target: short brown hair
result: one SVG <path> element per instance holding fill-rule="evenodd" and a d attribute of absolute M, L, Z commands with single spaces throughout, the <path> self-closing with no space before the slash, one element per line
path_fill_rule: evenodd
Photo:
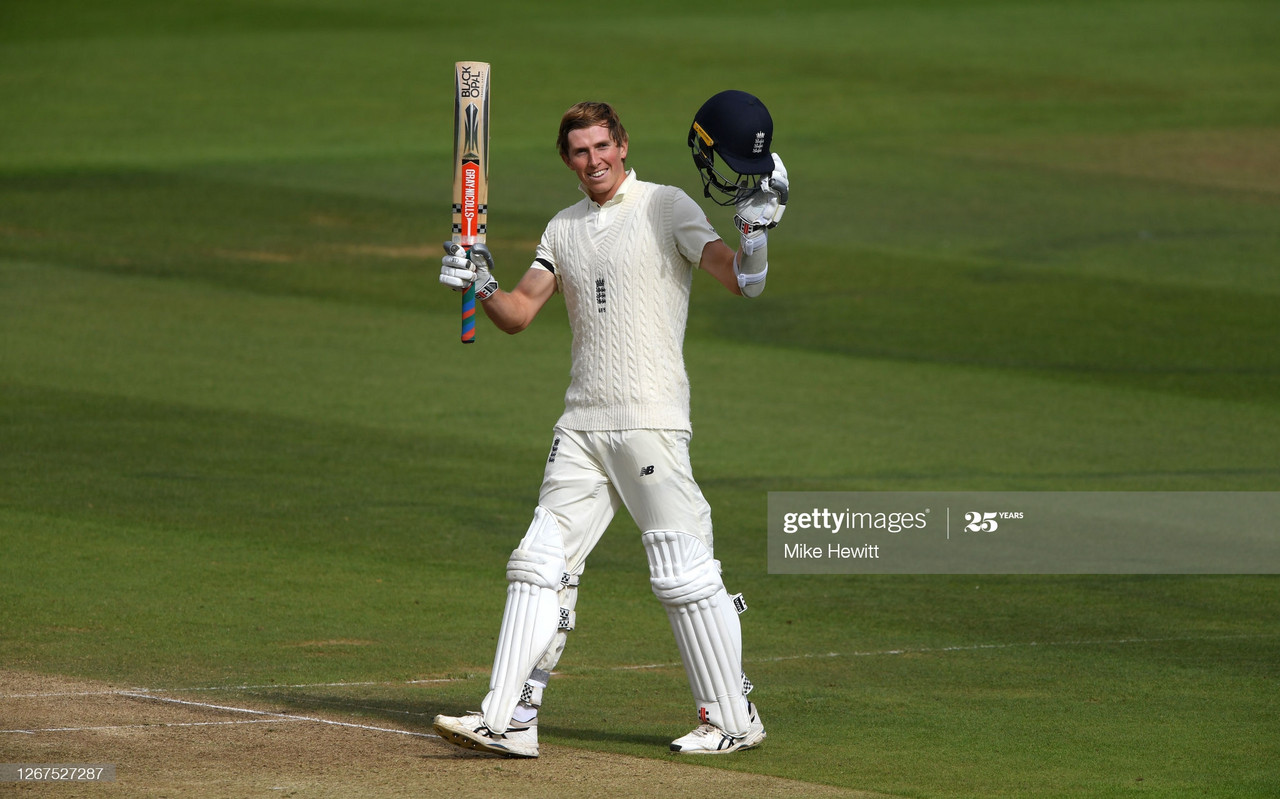
<path fill-rule="evenodd" d="M 557 148 L 562 158 L 568 160 L 568 136 L 571 131 L 603 125 L 608 127 L 612 140 L 620 147 L 627 143 L 627 134 L 616 111 L 608 103 L 587 101 L 578 103 L 567 110 L 561 120 L 557 142 Z"/>

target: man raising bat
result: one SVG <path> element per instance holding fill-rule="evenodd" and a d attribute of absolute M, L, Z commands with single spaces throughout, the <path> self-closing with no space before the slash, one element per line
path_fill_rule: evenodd
<path fill-rule="evenodd" d="M 708 197 L 713 188 L 735 207 L 740 246 L 735 252 L 719 237 L 695 201 L 678 188 L 641 181 L 626 165 L 629 141 L 618 115 L 608 103 L 584 102 L 571 107 L 562 118 L 557 144 L 562 161 L 575 173 L 585 198 L 556 215 L 545 229 L 530 268 L 510 293 L 498 288 L 492 255 L 482 243 L 466 251 L 446 242 L 440 281 L 458 291 L 474 286 L 482 308 L 498 328 L 512 334 L 527 328 L 556 290 L 563 294 L 573 334 L 571 380 L 550 449 L 533 521 L 507 563 L 508 591 L 489 688 L 479 712 L 458 717 L 436 716 L 434 727 L 445 740 L 466 748 L 512 757 L 537 757 L 537 716 L 548 681 L 574 625 L 577 592 L 586 559 L 619 508 L 625 506 L 640 528 L 653 591 L 665 607 L 691 685 L 700 725 L 670 745 L 676 753 L 727 753 L 760 745 L 766 735 L 742 669 L 740 614 L 746 604 L 727 593 L 714 552 L 710 509 L 693 477 L 688 449 L 690 437 L 689 384 L 682 353 L 693 270 L 701 267 L 734 294 L 755 297 L 763 290 L 767 266 L 767 234 L 783 216 L 789 184 L 781 159 L 771 153 L 772 121 L 760 100 L 743 92 L 722 92 L 704 104 L 696 116 L 689 139 Z"/>

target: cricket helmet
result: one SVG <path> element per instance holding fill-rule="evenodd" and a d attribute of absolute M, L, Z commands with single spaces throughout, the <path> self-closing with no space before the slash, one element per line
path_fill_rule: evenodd
<path fill-rule="evenodd" d="M 768 110 L 758 98 L 744 91 L 726 90 L 715 95 L 705 102 L 696 114 L 689 132 L 688 141 L 695 164 L 702 177 L 705 196 L 722 205 L 730 205 L 754 193 L 758 188 L 760 179 L 771 174 L 775 167 L 771 152 L 773 122 Z M 712 196 L 713 187 L 724 197 Z M 725 168 L 717 166 L 717 155 Z"/>

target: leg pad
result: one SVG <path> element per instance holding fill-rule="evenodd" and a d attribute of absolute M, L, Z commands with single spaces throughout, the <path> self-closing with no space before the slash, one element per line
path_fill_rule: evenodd
<path fill-rule="evenodd" d="M 747 682 L 742 670 L 741 631 L 736 604 L 724 587 L 717 562 L 700 539 L 686 533 L 667 531 L 649 531 L 642 536 L 649 561 L 652 589 L 666 609 L 686 671 L 701 720 L 715 725 L 732 735 L 743 735 L 751 723 L 745 694 Z"/>
<path fill-rule="evenodd" d="M 554 644 L 558 633 L 565 623 L 573 625 L 572 612 L 567 618 L 562 614 L 559 593 L 565 582 L 567 565 L 560 531 L 553 517 L 541 508 L 537 508 L 530 528 L 511 556 L 507 567 L 508 591 L 491 676 L 490 689 L 481 706 L 486 726 L 496 733 L 504 732 L 535 668 Z"/>

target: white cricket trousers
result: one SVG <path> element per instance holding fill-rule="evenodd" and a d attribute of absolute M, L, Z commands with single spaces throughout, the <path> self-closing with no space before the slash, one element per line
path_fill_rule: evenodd
<path fill-rule="evenodd" d="M 714 553 L 711 510 L 694 479 L 689 454 L 690 433 L 676 430 L 571 431 L 556 427 L 539 497 L 539 505 L 554 516 L 562 534 L 569 573 L 581 575 L 586 559 L 621 506 L 625 506 L 642 532 L 653 530 L 677 531 L 695 535 Z"/>

